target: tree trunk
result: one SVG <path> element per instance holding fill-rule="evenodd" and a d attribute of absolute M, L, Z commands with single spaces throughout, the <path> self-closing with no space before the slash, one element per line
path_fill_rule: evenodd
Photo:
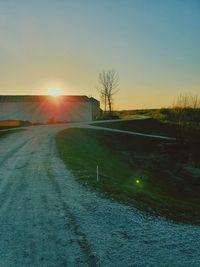
<path fill-rule="evenodd" d="M 111 99 L 108 99 L 109 112 L 111 115 L 112 111 L 112 104 Z"/>

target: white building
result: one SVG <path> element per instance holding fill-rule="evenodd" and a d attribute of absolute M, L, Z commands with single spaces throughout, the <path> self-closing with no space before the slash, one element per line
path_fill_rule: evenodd
<path fill-rule="evenodd" d="M 25 96 L 19 95 L 15 96 L 7 95 L 0 95 L 0 121 L 17 120 L 24 121 L 28 121 L 32 123 L 41 123 L 64 122 L 69 122 L 90 121 L 95 119 L 99 117 L 100 113 L 100 103 L 96 99 L 85 96 L 59 96 L 55 97 L 51 96 Z"/>

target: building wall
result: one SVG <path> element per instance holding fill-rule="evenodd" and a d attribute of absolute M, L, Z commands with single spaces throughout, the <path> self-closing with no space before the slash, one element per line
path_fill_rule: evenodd
<path fill-rule="evenodd" d="M 0 127 L 7 127 L 20 126 L 20 121 L 12 120 L 8 120 L 6 121 L 0 121 Z"/>
<path fill-rule="evenodd" d="M 37 102 L 0 102 L 0 121 L 7 120 L 16 120 L 29 121 L 33 123 L 38 123 L 61 122 L 68 122 L 75 121 L 73 122 L 84 121 L 88 121 L 92 120 L 92 109 L 90 101 L 85 101 L 80 102 L 76 101 L 61 101 L 58 99 L 51 98 L 51 99 L 45 101 Z"/>
<path fill-rule="evenodd" d="M 92 119 L 94 120 L 99 118 L 100 116 L 100 102 L 92 97 L 91 96 L 90 100 L 92 107 Z"/>

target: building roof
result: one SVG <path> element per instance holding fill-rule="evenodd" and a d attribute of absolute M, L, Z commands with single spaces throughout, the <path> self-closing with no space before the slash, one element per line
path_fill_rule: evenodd
<path fill-rule="evenodd" d="M 90 100 L 93 102 L 99 103 L 100 102 L 96 99 L 92 97 L 90 97 Z"/>
<path fill-rule="evenodd" d="M 49 99 L 53 97 L 54 96 L 44 95 L 0 95 L 0 103 L 5 102 L 42 102 Z M 86 96 L 76 96 L 68 95 L 70 96 L 64 95 L 56 97 L 62 99 L 63 101 L 70 102 L 86 102 L 91 101 L 89 100 L 91 99 Z"/>

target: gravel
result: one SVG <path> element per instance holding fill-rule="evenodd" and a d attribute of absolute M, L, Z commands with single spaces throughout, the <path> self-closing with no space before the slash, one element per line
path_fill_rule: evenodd
<path fill-rule="evenodd" d="M 84 186 L 79 184 L 64 164 L 58 157 L 55 144 L 55 134 L 59 131 L 72 125 L 63 125 L 41 126 L 28 128 L 27 130 L 18 132 L 0 140 L 0 266 L 28 266 L 60 266 L 111 266 L 115 267 L 126 266 L 200 266 L 200 228 L 196 226 L 173 223 L 158 217 L 148 216 L 137 210 L 110 200 Z"/>

